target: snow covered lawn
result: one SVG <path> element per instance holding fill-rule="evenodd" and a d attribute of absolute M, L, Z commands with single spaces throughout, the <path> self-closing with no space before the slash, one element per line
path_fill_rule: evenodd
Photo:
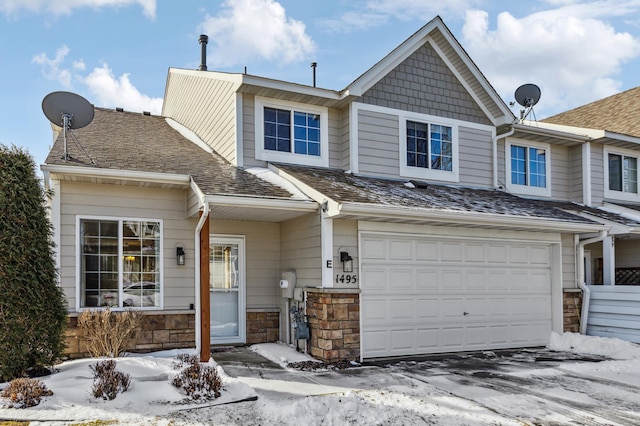
<path fill-rule="evenodd" d="M 117 358 L 117 369 L 130 373 L 133 380 L 130 389 L 111 402 L 91 397 L 92 373 L 88 366 L 96 362 L 95 358 L 71 361 L 58 365 L 56 373 L 41 379 L 55 393 L 38 406 L 27 409 L 0 409 L 0 419 L 31 420 L 33 424 L 60 424 L 96 420 L 114 420 L 121 424 L 156 425 L 240 424 L 247 425 L 288 424 L 299 425 L 412 425 L 423 424 L 446 425 L 601 424 L 617 425 L 640 424 L 640 405 L 637 395 L 640 390 L 640 346 L 614 339 L 606 339 L 567 333 L 552 336 L 548 351 L 520 351 L 505 357 L 487 351 L 478 358 L 459 356 L 455 362 L 445 359 L 403 362 L 380 366 L 366 366 L 340 371 L 301 372 L 288 369 L 286 363 L 311 360 L 308 356 L 280 344 L 255 345 L 251 349 L 285 368 L 278 370 L 264 371 L 248 368 L 229 368 L 233 378 L 212 360 L 224 382 L 222 397 L 204 404 L 184 403 L 184 397 L 169 382 L 179 371 L 174 367 L 175 351 Z M 603 356 L 610 359 L 599 362 L 572 360 L 571 354 Z M 554 355 L 552 361 L 539 361 L 552 351 L 563 351 Z"/>

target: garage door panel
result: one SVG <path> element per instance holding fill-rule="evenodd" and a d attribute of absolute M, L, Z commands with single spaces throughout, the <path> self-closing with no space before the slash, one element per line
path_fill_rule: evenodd
<path fill-rule="evenodd" d="M 372 238 L 362 235 L 362 253 L 372 253 L 373 257 L 361 256 L 362 342 L 363 358 L 375 357 L 542 345 L 547 343 L 551 330 L 551 246 L 547 244 L 502 242 L 477 239 L 450 239 L 415 235 Z M 373 248 L 364 247 L 371 240 Z"/>

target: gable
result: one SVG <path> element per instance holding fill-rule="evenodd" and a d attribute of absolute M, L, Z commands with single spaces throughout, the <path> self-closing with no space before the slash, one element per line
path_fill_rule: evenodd
<path fill-rule="evenodd" d="M 417 50 L 364 93 L 362 97 L 362 102 L 383 107 L 442 117 L 483 124 L 491 125 L 491 121 L 442 59 L 429 43 L 425 43 Z"/>

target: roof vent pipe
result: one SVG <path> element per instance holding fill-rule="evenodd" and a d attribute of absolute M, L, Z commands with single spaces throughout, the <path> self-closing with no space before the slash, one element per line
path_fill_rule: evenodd
<path fill-rule="evenodd" d="M 206 48 L 208 41 L 208 36 L 203 34 L 199 38 L 199 42 L 201 46 L 201 63 L 199 67 L 200 72 L 201 71 L 205 71 L 207 70 L 206 59 Z"/>
<path fill-rule="evenodd" d="M 313 87 L 316 87 L 316 72 L 317 62 L 312 62 L 311 65 L 313 72 L 312 70 L 313 76 Z"/>

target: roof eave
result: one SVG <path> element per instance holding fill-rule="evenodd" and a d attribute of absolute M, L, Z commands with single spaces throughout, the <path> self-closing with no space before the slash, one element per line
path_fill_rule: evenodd
<path fill-rule="evenodd" d="M 204 196 L 204 202 L 217 206 L 236 207 L 259 208 L 264 208 L 280 210 L 291 210 L 303 212 L 312 212 L 317 211 L 319 207 L 317 203 L 311 200 L 291 199 L 256 197 L 236 195 L 220 195 L 210 194 Z"/>
<path fill-rule="evenodd" d="M 155 172 L 139 171 L 115 169 L 105 169 L 93 167 L 76 166 L 72 166 L 52 164 L 42 164 L 40 167 L 42 171 L 51 174 L 58 174 L 66 176 L 80 176 L 90 178 L 96 178 L 117 179 L 135 182 L 146 182 L 160 184 L 167 184 L 178 185 L 188 187 L 191 182 L 191 176 L 186 174 L 178 174 Z"/>

